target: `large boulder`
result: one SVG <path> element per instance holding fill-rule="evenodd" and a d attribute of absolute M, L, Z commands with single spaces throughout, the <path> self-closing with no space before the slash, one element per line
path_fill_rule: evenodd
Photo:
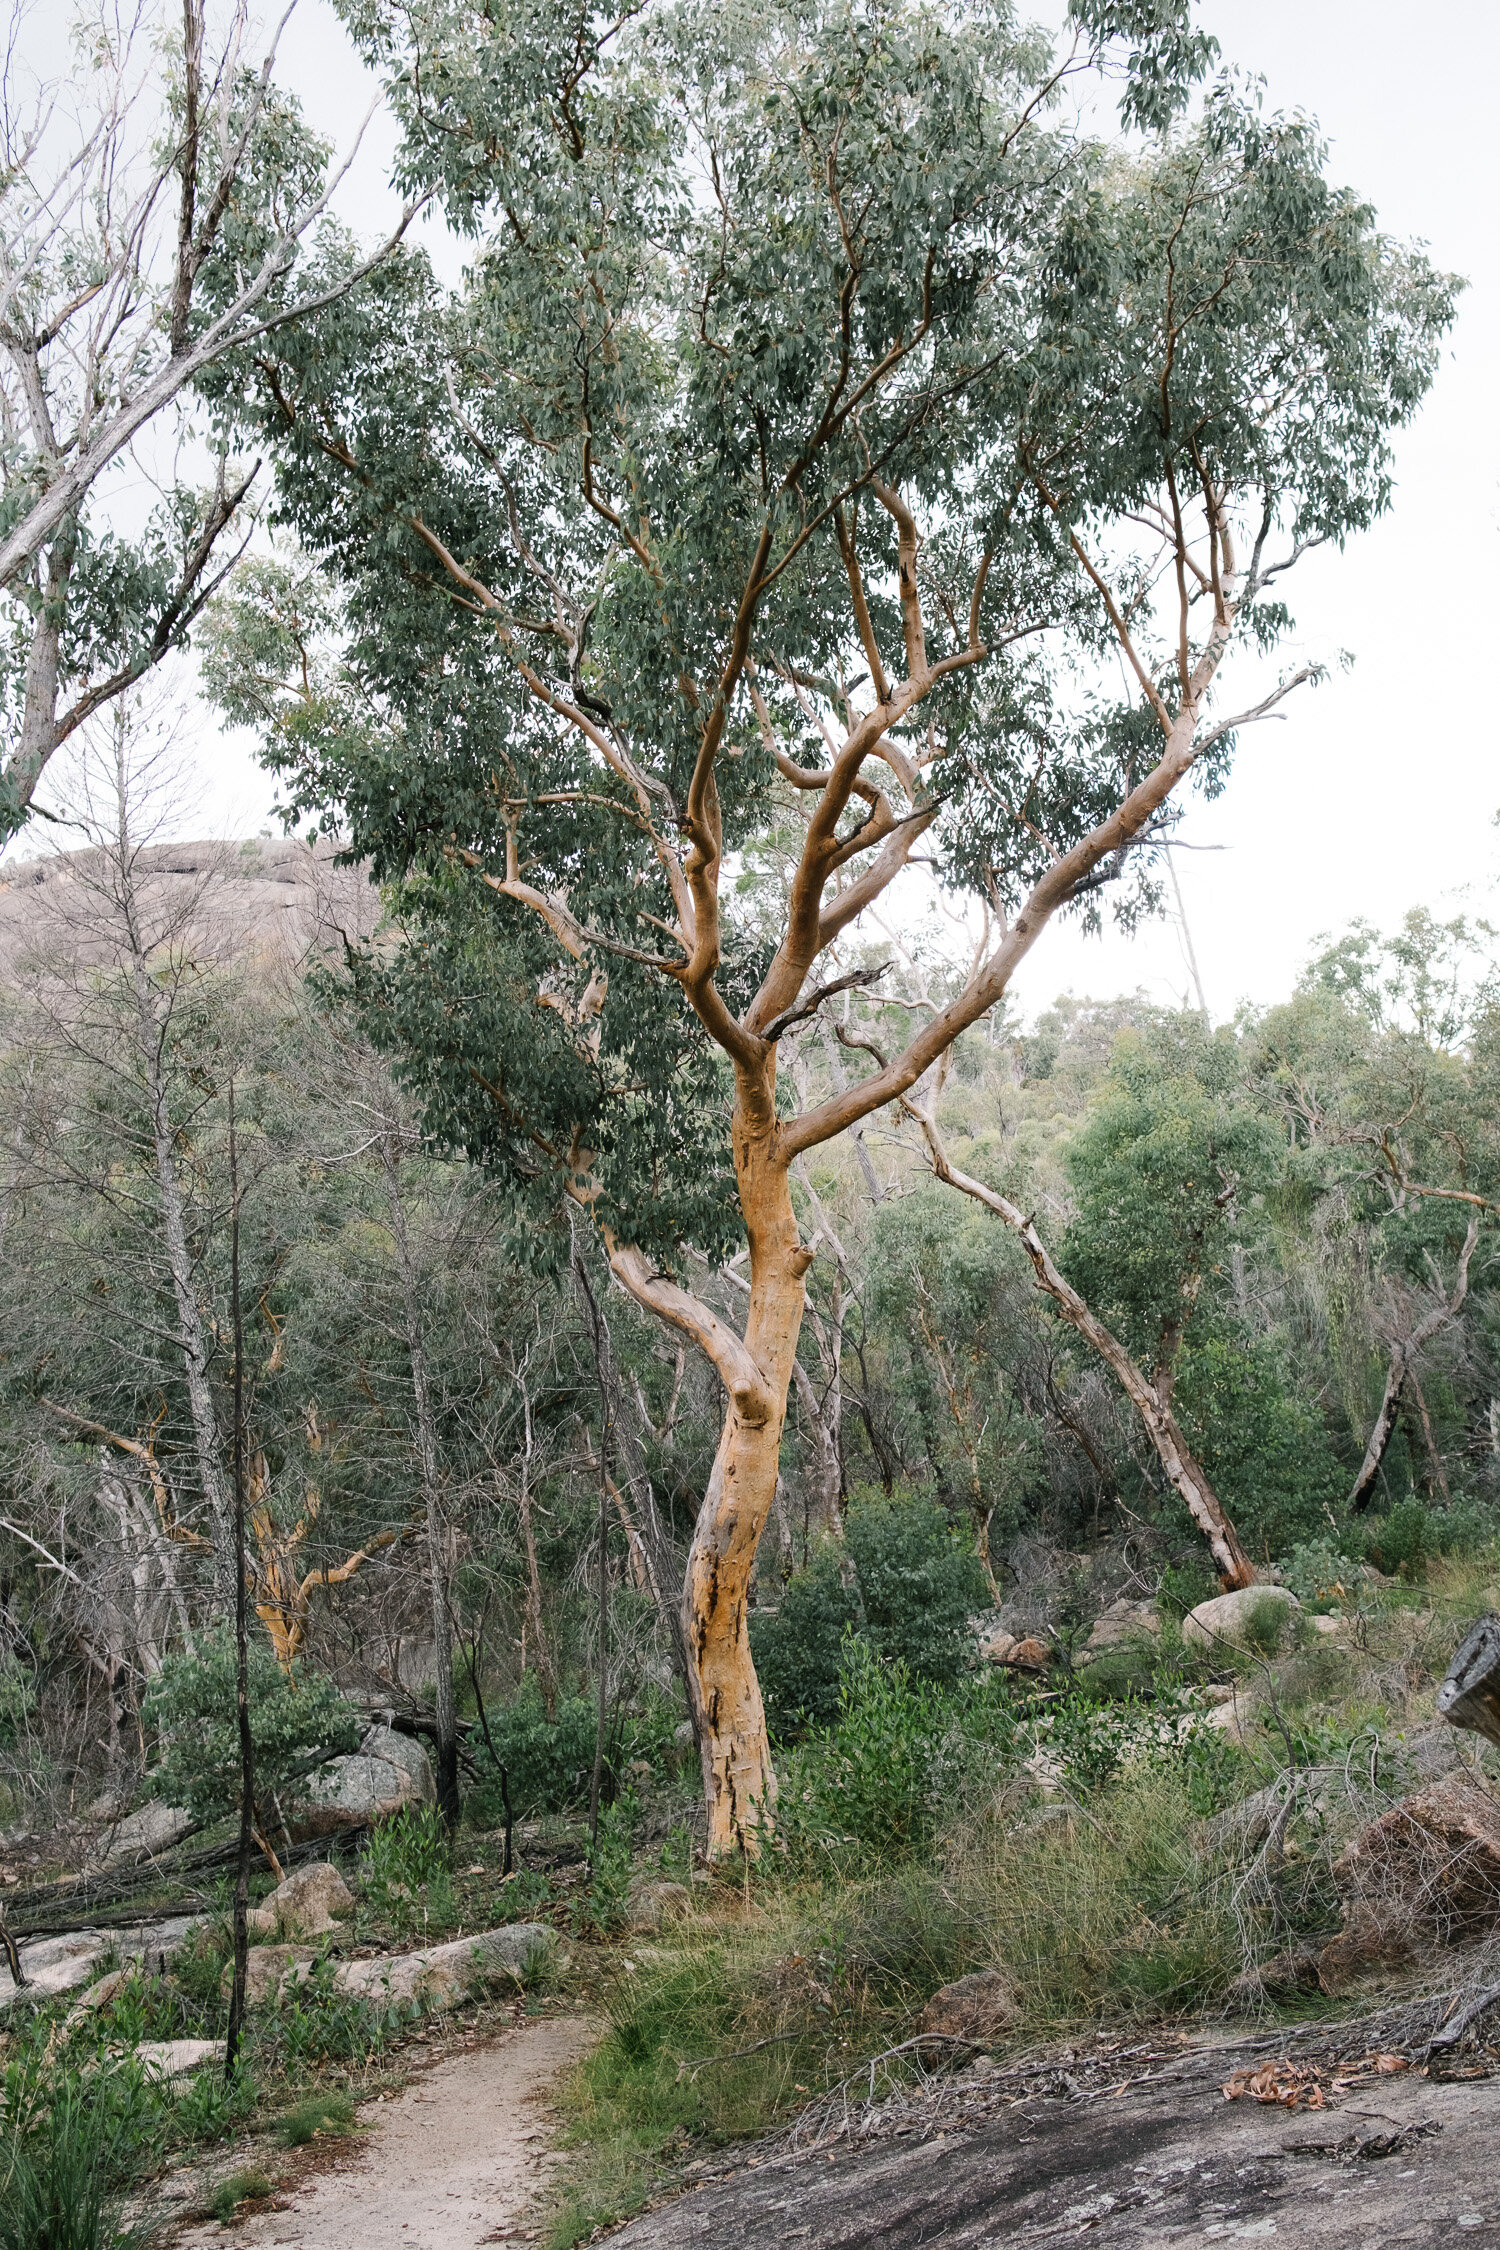
<path fill-rule="evenodd" d="M 1015 2025 L 1019 2011 L 1014 1988 L 1000 1971 L 990 1969 L 967 1975 L 940 1988 L 926 2004 L 918 2020 L 919 2033 L 983 2043 L 1003 2035 Z"/>
<path fill-rule="evenodd" d="M 246 2005 L 262 2005 L 277 1999 L 290 1975 L 294 1981 L 301 1981 L 317 1957 L 317 1949 L 307 1944 L 256 1944 L 248 1950 L 246 1969 Z M 221 1980 L 221 1992 L 227 1997 L 232 1987 L 233 1962 L 225 1962 Z"/>
<path fill-rule="evenodd" d="M 421 1743 L 378 1724 L 367 1732 L 357 1753 L 333 1759 L 312 1776 L 292 1822 L 292 1834 L 302 1837 L 333 1834 L 347 1827 L 371 1824 L 391 1817 L 408 1806 L 435 1805 L 436 1787 L 431 1764 Z"/>
<path fill-rule="evenodd" d="M 299 1868 L 247 1915 L 247 1925 L 253 1938 L 303 1939 L 323 1935 L 337 1928 L 337 1920 L 353 1913 L 354 1899 L 338 1869 L 325 1861 Z"/>
<path fill-rule="evenodd" d="M 155 1856 L 179 1842 L 193 1826 L 193 1817 L 186 1809 L 153 1800 L 134 1813 L 111 1824 L 96 1841 L 91 1857 L 91 1864 L 105 1868 L 134 1864 Z"/>
<path fill-rule="evenodd" d="M 103 1960 L 114 1951 L 126 1964 L 141 1962 L 149 1969 L 161 1968 L 180 1948 L 197 1925 L 195 1917 L 182 1916 L 122 1929 L 81 1931 L 21 1942 L 18 1949 L 27 1984 L 26 1997 L 38 2000 L 92 1986 L 98 1979 Z M 0 1955 L 0 2011 L 16 1997 L 16 1988 Z"/>
<path fill-rule="evenodd" d="M 1162 1627 L 1160 1612 L 1150 1601 L 1132 1601 L 1122 1596 L 1111 1603 L 1093 1624 L 1085 1648 L 1085 1657 L 1101 1654 L 1125 1644 L 1138 1643 L 1144 1636 L 1159 1637 Z"/>
<path fill-rule="evenodd" d="M 1408 1945 L 1414 1932 L 1446 1943 L 1485 1932 L 1500 1924 L 1500 1801 L 1467 1771 L 1454 1771 L 1410 1796 L 1363 1829 L 1335 1864 L 1334 1875 L 1345 1910 L 1346 1928 L 1357 1929 L 1366 1952 L 1377 1929 Z"/>
<path fill-rule="evenodd" d="M 134 2050 L 135 2057 L 146 2076 L 169 2081 L 189 2075 L 206 2064 L 221 2061 L 224 2051 L 222 2043 L 214 2040 L 182 2039 L 169 2041 L 140 2043 Z"/>
<path fill-rule="evenodd" d="M 1242 1647 L 1255 1635 L 1262 1622 L 1273 1620 L 1283 1629 L 1301 1609 L 1299 1600 L 1289 1589 L 1269 1584 L 1258 1584 L 1209 1599 L 1195 1607 L 1183 1620 L 1182 1637 L 1186 1644 L 1211 1651 L 1227 1647 Z"/>
<path fill-rule="evenodd" d="M 18 1950 L 26 1982 L 26 1997 L 33 1999 L 49 1998 L 93 1983 L 103 1960 L 113 1948 L 111 1933 L 93 1931 L 72 1933 L 21 1943 Z M 16 1994 L 16 1988 L 0 1956 L 0 2008 L 6 2007 Z"/>
<path fill-rule="evenodd" d="M 628 1904 L 630 1930 L 645 1933 L 658 1931 L 666 1923 L 680 1919 L 692 1910 L 692 1895 L 688 1886 L 671 1880 L 656 1880 L 640 1884 L 631 1891 Z"/>

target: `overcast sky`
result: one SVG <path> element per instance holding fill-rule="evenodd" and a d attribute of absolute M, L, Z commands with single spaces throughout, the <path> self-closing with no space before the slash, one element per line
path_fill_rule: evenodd
<path fill-rule="evenodd" d="M 1204 0 L 1199 18 L 1219 36 L 1227 60 L 1266 79 L 1268 105 L 1311 112 L 1332 142 L 1332 173 L 1372 199 L 1388 232 L 1425 241 L 1437 261 L 1470 281 L 1436 386 L 1419 419 L 1398 443 L 1398 490 L 1392 515 L 1343 554 L 1310 556 L 1286 584 L 1298 627 L 1289 654 L 1332 664 L 1326 684 L 1295 696 L 1284 720 L 1248 731 L 1229 788 L 1215 804 L 1192 803 L 1176 865 L 1207 1001 L 1215 1017 L 1284 995 L 1318 934 L 1362 917 L 1388 929 L 1414 904 L 1500 916 L 1500 790 L 1491 670 L 1500 602 L 1500 243 L 1497 239 L 1494 89 L 1500 78 L 1500 8 L 1483 0 L 1432 0 L 1418 11 L 1392 0 L 1258 0 L 1253 9 Z M 1064 925 L 1045 934 L 1017 984 L 1017 998 L 1030 1013 L 1065 988 L 1104 995 L 1141 986 L 1165 1002 L 1189 993 L 1181 932 L 1168 922 L 1135 937 L 1088 940 Z M 345 144 L 373 92 L 325 0 L 302 0 L 283 38 L 281 78 L 299 93 L 314 123 Z M 265 821 L 274 794 L 243 742 L 218 740 L 205 717 L 197 748 L 203 783 L 195 827 L 250 834 Z M 372 237 L 395 206 L 384 179 L 394 135 L 378 117 L 342 196 L 344 218 Z M 428 232 L 440 264 L 454 273 L 458 257 Z"/>

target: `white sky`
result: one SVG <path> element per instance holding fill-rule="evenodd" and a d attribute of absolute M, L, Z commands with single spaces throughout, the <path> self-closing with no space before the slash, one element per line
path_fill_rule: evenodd
<path fill-rule="evenodd" d="M 1285 585 L 1299 628 L 1286 654 L 1332 664 L 1326 684 L 1297 692 L 1284 719 L 1246 732 L 1230 787 L 1214 805 L 1193 804 L 1183 833 L 1198 849 L 1175 856 L 1208 1004 L 1215 1017 L 1284 995 L 1318 935 L 1360 916 L 1389 929 L 1414 904 L 1500 916 L 1500 779 L 1490 667 L 1500 606 L 1500 239 L 1495 226 L 1494 88 L 1500 81 L 1500 9 L 1484 0 L 1431 0 L 1418 12 L 1393 0 L 1259 0 L 1254 8 L 1201 0 L 1199 19 L 1218 34 L 1227 60 L 1266 79 L 1268 106 L 1310 111 L 1332 142 L 1332 173 L 1372 199 L 1388 232 L 1427 241 L 1436 260 L 1470 280 L 1433 395 L 1398 447 L 1398 493 L 1391 517 L 1341 555 L 1309 556 Z M 1017 983 L 1016 997 L 1029 1014 L 1066 988 L 1103 995 L 1142 986 L 1163 1002 L 1188 996 L 1180 932 L 1164 923 L 1128 941 L 1112 934 L 1091 942 L 1066 926 L 1046 932 Z M 373 92 L 326 0 L 302 0 L 282 40 L 279 76 L 299 93 L 313 123 L 345 146 Z M 245 741 L 220 738 L 203 712 L 197 738 L 199 832 L 251 833 L 265 822 L 274 793 Z M 372 239 L 397 204 L 384 179 L 395 136 L 377 117 L 341 197 L 342 216 Z M 450 275 L 460 260 L 429 228 L 427 239 Z"/>

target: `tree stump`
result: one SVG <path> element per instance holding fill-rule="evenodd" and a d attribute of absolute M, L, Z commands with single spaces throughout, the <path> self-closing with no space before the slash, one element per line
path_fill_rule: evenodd
<path fill-rule="evenodd" d="M 1500 1619 L 1492 1613 L 1476 1622 L 1460 1644 L 1436 1697 L 1436 1711 L 1446 1722 L 1478 1733 L 1500 1746 Z"/>

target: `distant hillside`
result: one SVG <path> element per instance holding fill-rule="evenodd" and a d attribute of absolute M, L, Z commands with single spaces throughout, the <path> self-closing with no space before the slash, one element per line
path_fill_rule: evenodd
<path fill-rule="evenodd" d="M 149 943 L 184 940 L 197 954 L 288 968 L 342 952 L 343 939 L 369 936 L 380 916 L 379 896 L 361 869 L 335 866 L 336 846 L 323 840 L 312 847 L 298 839 L 202 840 L 146 846 L 136 858 L 138 910 Z M 0 982 L 14 986 L 43 964 L 77 967 L 105 963 L 117 954 L 100 894 L 101 856 L 90 848 L 0 866 Z"/>

